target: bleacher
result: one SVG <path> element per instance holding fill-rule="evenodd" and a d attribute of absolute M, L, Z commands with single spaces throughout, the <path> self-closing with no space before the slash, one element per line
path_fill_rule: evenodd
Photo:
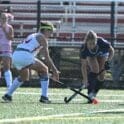
<path fill-rule="evenodd" d="M 40 3 L 40 11 L 41 13 L 40 18 L 43 22 L 44 21 L 48 20 L 53 22 L 56 26 L 57 30 L 54 34 L 53 36 L 54 38 L 50 40 L 50 45 L 53 46 L 60 46 L 77 47 L 80 45 L 81 41 L 84 37 L 85 33 L 89 30 L 94 30 L 99 36 L 103 36 L 107 39 L 111 39 L 111 2 L 106 0 L 102 1 L 89 0 L 83 0 L 85 1 L 79 0 L 41 0 Z M 5 8 L 9 6 L 12 8 L 13 13 L 14 17 L 14 21 L 10 23 L 14 26 L 15 32 L 15 36 L 17 42 L 29 34 L 35 32 L 37 29 L 37 0 L 8 0 L 11 2 L 6 4 L 5 0 L 1 0 L 0 8 Z M 117 48 L 118 46 L 122 48 L 124 36 L 124 2 L 119 2 L 117 3 L 116 4 L 116 12 L 115 16 L 116 21 L 115 30 L 116 34 L 115 38 L 119 40 L 115 40 Z"/>

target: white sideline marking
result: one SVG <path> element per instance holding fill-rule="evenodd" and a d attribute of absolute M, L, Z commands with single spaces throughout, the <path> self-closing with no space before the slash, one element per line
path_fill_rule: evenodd
<path fill-rule="evenodd" d="M 38 93 L 34 92 L 20 92 L 16 91 L 18 92 L 13 93 L 16 94 L 29 95 L 40 95 L 40 91 L 39 93 L 37 92 Z M 49 93 L 48 95 L 52 96 L 53 95 L 61 96 L 64 95 L 70 95 L 70 94 L 58 93 L 60 94 L 56 93 Z M 5 94 L 7 92 L 5 91 L 0 91 L 0 94 Z"/>
<path fill-rule="evenodd" d="M 124 100 L 122 100 L 118 99 L 120 100 L 115 99 L 117 100 L 114 100 L 110 99 L 112 100 L 108 99 L 104 100 L 100 99 L 100 101 L 99 99 L 100 103 L 108 103 L 112 102 L 116 103 L 114 102 L 119 103 L 117 102 L 122 103 L 124 103 Z M 40 93 L 30 92 L 17 92 L 19 91 L 15 92 L 15 94 L 26 95 L 40 95 Z M 60 96 L 58 95 L 62 96 L 64 96 L 62 95 L 67 96 L 67 94 L 59 93 L 60 94 L 54 93 L 49 93 L 49 95 L 57 94 L 55 95 Z M 63 101 L 64 99 L 65 98 L 61 99 L 61 98 L 56 99 L 58 98 L 54 99 L 51 100 L 55 101 Z M 116 96 L 121 97 L 119 96 L 124 96 L 124 95 L 112 95 L 108 94 L 110 95 L 101 95 L 104 96 L 114 96 L 112 97 Z M 82 99 L 81 98 L 77 98 L 72 101 L 82 101 Z M 4 94 L 6 92 L 0 91 L 0 94 Z M 69 95 L 70 97 L 70 94 Z"/>
<path fill-rule="evenodd" d="M 11 123 L 26 122 L 36 121 L 43 120 L 56 120 L 59 119 L 57 120 L 62 119 L 66 120 L 64 119 L 68 120 L 69 119 L 74 120 L 81 119 L 85 120 L 94 119 L 94 120 L 101 119 L 124 119 L 124 117 L 122 116 L 115 116 L 117 117 L 113 116 L 109 116 L 105 117 L 106 116 L 102 117 L 104 116 L 90 117 L 83 117 L 84 114 L 87 114 L 85 113 L 74 113 L 72 114 L 66 114 L 54 115 L 42 116 L 30 117 L 18 118 L 14 119 L 16 118 L 6 119 L 2 119 L 1 118 L 0 123 Z M 94 113 L 98 113 L 100 111 L 95 111 Z M 88 114 L 92 114 L 94 112 L 90 113 Z M 110 109 L 109 111 L 111 111 Z M 80 116 L 82 117 L 79 117 Z"/>

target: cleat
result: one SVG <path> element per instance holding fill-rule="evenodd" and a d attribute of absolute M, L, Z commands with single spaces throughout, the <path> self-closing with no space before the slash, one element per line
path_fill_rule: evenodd
<path fill-rule="evenodd" d="M 2 98 L 4 101 L 5 102 L 11 102 L 12 100 L 12 96 L 9 96 L 8 94 L 4 94 L 6 95 L 2 96 Z"/>
<path fill-rule="evenodd" d="M 47 98 L 49 97 L 41 96 L 40 100 L 38 100 L 42 103 L 49 104 L 52 102 Z"/>
<path fill-rule="evenodd" d="M 92 104 L 98 104 L 100 102 L 95 98 L 92 99 Z"/>
<path fill-rule="evenodd" d="M 98 104 L 99 102 L 96 98 L 95 99 L 96 95 L 95 93 L 91 93 L 88 95 L 91 100 L 90 101 L 89 99 L 87 103 L 92 104 Z"/>
<path fill-rule="evenodd" d="M 88 102 L 86 103 L 91 104 L 98 104 L 100 102 L 95 98 L 91 99 L 93 100 L 88 100 Z"/>

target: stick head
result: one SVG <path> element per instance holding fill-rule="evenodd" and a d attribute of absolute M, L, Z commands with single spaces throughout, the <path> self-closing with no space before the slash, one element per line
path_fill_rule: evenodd
<path fill-rule="evenodd" d="M 67 104 L 69 102 L 67 97 L 65 97 L 64 100 L 65 103 Z"/>

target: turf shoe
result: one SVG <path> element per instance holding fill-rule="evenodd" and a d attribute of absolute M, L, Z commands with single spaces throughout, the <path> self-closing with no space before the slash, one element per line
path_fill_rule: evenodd
<path fill-rule="evenodd" d="M 90 100 L 89 99 L 87 103 L 90 104 L 98 104 L 99 103 L 98 99 L 94 98 Z"/>
<path fill-rule="evenodd" d="M 12 100 L 12 96 L 7 95 L 9 94 L 4 94 L 6 95 L 2 96 L 2 99 L 6 102 L 11 102 Z"/>
<path fill-rule="evenodd" d="M 93 92 L 89 93 L 88 95 L 90 99 L 89 101 L 88 99 L 88 103 L 91 104 L 98 104 L 99 102 L 96 98 L 96 93 L 91 93 Z"/>
<path fill-rule="evenodd" d="M 47 98 L 49 97 L 41 96 L 39 101 L 42 103 L 50 104 L 52 102 Z"/>
<path fill-rule="evenodd" d="M 99 103 L 98 99 L 94 98 L 92 100 L 92 104 L 98 104 Z"/>

